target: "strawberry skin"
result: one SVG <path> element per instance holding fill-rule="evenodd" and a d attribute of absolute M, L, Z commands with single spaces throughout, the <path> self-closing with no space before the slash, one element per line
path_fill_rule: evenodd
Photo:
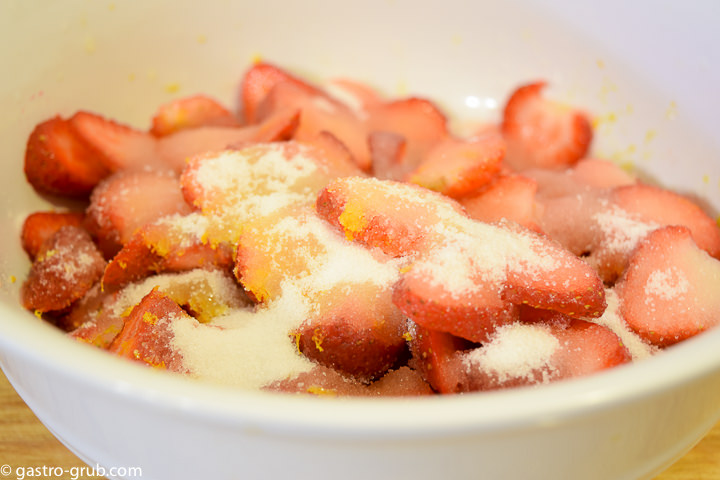
<path fill-rule="evenodd" d="M 506 160 L 510 166 L 518 170 L 534 167 L 559 168 L 573 165 L 586 155 L 592 141 L 593 133 L 589 118 L 582 112 L 561 105 L 542 96 L 542 90 L 546 87 L 546 83 L 542 81 L 521 86 L 513 92 L 505 105 L 501 129 L 508 147 Z"/>
<path fill-rule="evenodd" d="M 111 172 L 101 160 L 97 152 L 76 131 L 71 122 L 57 116 L 37 125 L 31 133 L 27 142 L 24 163 L 24 170 L 27 180 L 38 192 L 70 197 L 86 198 L 100 181 Z"/>
<path fill-rule="evenodd" d="M 616 287 L 620 300 L 621 313 L 632 330 L 652 344 L 664 347 L 689 338 L 720 323 L 720 297 L 717 292 L 720 281 L 720 262 L 698 247 L 694 241 L 689 228 L 678 226 L 669 226 L 653 231 L 641 242 L 630 258 L 629 265 Z"/>
<path fill-rule="evenodd" d="M 535 195 L 537 191 L 537 182 L 530 178 L 517 174 L 498 175 L 492 182 L 471 195 L 461 197 L 457 200 L 466 210 L 469 216 L 477 220 L 487 222 L 496 222 L 504 220 L 513 221 L 532 230 L 541 231 L 537 223 Z"/>

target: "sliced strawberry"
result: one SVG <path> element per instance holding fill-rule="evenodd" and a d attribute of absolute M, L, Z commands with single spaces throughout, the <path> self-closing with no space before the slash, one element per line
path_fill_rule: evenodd
<path fill-rule="evenodd" d="M 382 131 L 374 131 L 369 134 L 368 139 L 369 150 L 372 166 L 372 172 L 375 177 L 388 177 L 387 172 L 402 169 L 402 163 L 405 159 L 407 143 L 405 137 L 397 133 Z"/>
<path fill-rule="evenodd" d="M 259 106 L 264 101 L 268 94 L 277 83 L 288 82 L 300 87 L 308 92 L 313 93 L 317 92 L 316 88 L 309 85 L 295 76 L 284 70 L 274 65 L 264 62 L 260 62 L 255 64 L 246 72 L 241 83 L 241 90 L 240 95 L 242 103 L 242 110 L 245 121 L 249 124 L 257 123 L 259 120 L 257 112 Z"/>
<path fill-rule="evenodd" d="M 362 121 L 352 109 L 320 90 L 308 90 L 304 86 L 289 82 L 283 82 L 274 86 L 267 96 L 258 110 L 258 118 L 262 120 L 270 116 L 289 109 L 301 111 L 300 121 L 294 136 L 295 140 L 304 141 L 314 138 L 321 132 L 326 131 L 330 133 L 346 145 L 358 167 L 365 171 L 369 170 L 370 162 L 367 141 L 367 135 Z"/>
<path fill-rule="evenodd" d="M 161 170 L 168 170 L 167 166 L 157 150 L 157 141 L 155 137 L 146 132 L 124 125 L 90 112 L 80 111 L 73 115 L 69 120 L 72 127 L 83 140 L 93 148 L 98 155 L 98 160 L 108 170 L 113 172 L 121 170 L 145 170 L 150 169 Z"/>
<path fill-rule="evenodd" d="M 238 118 L 222 105 L 214 99 L 204 95 L 194 95 L 194 96 L 179 98 L 160 106 L 153 117 L 150 133 L 159 137 L 171 134 L 184 129 L 210 126 L 239 127 L 241 123 Z"/>
<path fill-rule="evenodd" d="M 590 187 L 603 189 L 619 187 L 636 183 L 636 178 L 611 161 L 607 160 L 592 158 L 583 158 L 571 168 L 570 174 L 575 181 Z"/>
<path fill-rule="evenodd" d="M 296 340 L 299 351 L 319 364 L 331 367 L 344 374 L 362 381 L 378 378 L 388 371 L 395 364 L 405 350 L 406 342 L 402 335 L 405 321 L 403 316 L 392 303 L 389 289 L 378 290 L 368 286 L 360 287 L 355 285 L 353 294 L 344 298 L 334 300 L 325 312 L 318 317 L 305 322 L 295 333 Z"/>
<path fill-rule="evenodd" d="M 477 220 L 485 222 L 495 222 L 503 220 L 512 221 L 536 231 L 540 231 L 537 221 L 537 205 L 535 201 L 535 196 L 537 189 L 537 182 L 531 178 L 516 174 L 500 175 L 488 185 L 471 195 L 462 197 L 458 199 L 460 203 L 466 210 L 469 216 Z"/>
<path fill-rule="evenodd" d="M 359 82 L 348 78 L 334 78 L 323 85 L 323 89 L 331 96 L 341 102 L 349 106 L 363 118 L 370 109 L 380 105 L 384 100 L 380 93 L 368 84 Z"/>
<path fill-rule="evenodd" d="M 62 325 L 70 337 L 76 340 L 90 344 L 105 350 L 122 329 L 124 322 L 124 318 L 121 313 L 116 312 L 113 305 L 116 300 L 115 295 L 105 291 L 101 287 L 100 283 L 96 283 L 90 291 L 73 305 L 72 310 L 62 320 Z"/>
<path fill-rule="evenodd" d="M 423 251 L 428 243 L 437 240 L 439 233 L 434 231 L 443 217 L 462 213 L 462 209 L 457 203 L 440 194 L 415 185 L 372 178 L 349 177 L 337 179 L 329 183 L 318 196 L 316 206 L 318 213 L 348 238 L 370 247 L 377 247 L 390 256 L 403 256 Z"/>
<path fill-rule="evenodd" d="M 621 313 L 628 324 L 638 335 L 655 345 L 668 346 L 693 336 L 720 323 L 720 298 L 717 294 L 717 287 L 720 283 L 720 263 L 697 246 L 688 227 L 670 226 L 653 231 L 643 240 L 632 255 L 627 269 L 616 287 L 620 300 Z"/>
<path fill-rule="evenodd" d="M 100 180 L 110 173 L 108 168 L 98 160 L 99 155 L 75 130 L 69 121 L 56 116 L 37 125 L 28 137 L 24 162 L 24 172 L 29 183 L 39 192 L 71 197 L 87 197 Z"/>
<path fill-rule="evenodd" d="M 432 102 L 422 98 L 412 97 L 410 98 L 386 102 L 370 110 L 366 123 L 367 132 L 389 132 L 402 136 L 406 143 L 405 155 L 399 164 L 394 163 L 385 165 L 381 163 L 372 166 L 373 171 L 376 176 L 383 179 L 403 180 L 422 163 L 429 151 L 437 144 L 448 137 L 447 118 L 440 108 Z"/>
<path fill-rule="evenodd" d="M 546 85 L 543 81 L 522 86 L 513 92 L 506 104 L 503 112 L 502 133 L 507 143 L 506 162 L 518 171 L 533 167 L 560 168 L 572 165 L 586 155 L 592 142 L 593 132 L 588 116 L 584 113 L 543 97 L 542 92 Z"/>
<path fill-rule="evenodd" d="M 196 213 L 187 215 L 172 215 L 144 225 L 135 233 L 106 267 L 102 280 L 105 290 L 113 291 L 129 283 L 137 281 L 155 273 L 189 271 L 197 268 L 210 269 L 216 268 L 230 271 L 234 263 L 234 253 L 232 247 L 226 244 L 211 245 L 205 238 L 208 223 L 206 218 Z"/>
<path fill-rule="evenodd" d="M 39 211 L 31 214 L 24 220 L 21 231 L 21 245 L 32 261 L 38 255 L 44 242 L 50 238 L 54 233 L 62 227 L 70 225 L 79 227 L 83 224 L 84 214 L 81 212 L 71 212 Z"/>
<path fill-rule="evenodd" d="M 301 142 L 314 148 L 317 152 L 317 157 L 318 161 L 327 167 L 329 175 L 333 177 L 360 176 L 366 175 L 354 162 L 352 154 L 342 142 L 330 132 L 323 131 L 313 138 L 308 138 Z"/>
<path fill-rule="evenodd" d="M 21 299 L 24 307 L 40 313 L 61 311 L 69 307 L 76 301 L 85 295 L 100 278 L 105 267 L 105 261 L 86 231 L 76 226 L 68 225 L 60 228 L 45 242 L 39 252 L 21 289 Z"/>
<path fill-rule="evenodd" d="M 459 360 L 462 351 L 471 347 L 470 343 L 465 340 L 447 333 L 428 329 L 409 321 L 410 328 L 407 334 L 408 343 L 412 357 L 410 363 L 432 387 L 435 391 L 446 394 L 459 392 L 463 390 L 464 373 Z"/>
<path fill-rule="evenodd" d="M 605 327 L 581 320 L 558 317 L 551 321 L 520 322 L 504 326 L 497 330 L 485 344 L 462 355 L 466 378 L 465 385 L 468 391 L 487 390 L 541 384 L 590 374 L 630 362 L 631 357 L 627 349 L 613 332 Z"/>
<path fill-rule="evenodd" d="M 173 334 L 172 324 L 183 319 L 189 319 L 194 321 L 178 304 L 157 289 L 152 289 L 131 312 L 125 321 L 122 330 L 108 347 L 109 351 L 121 357 L 127 358 L 157 368 L 178 372 L 186 372 L 187 368 L 183 364 L 183 355 L 172 347 Z"/>
<path fill-rule="evenodd" d="M 87 210 L 87 228 L 96 238 L 101 249 L 108 258 L 114 256 L 121 247 L 128 242 L 137 229 L 148 223 L 166 215 L 190 213 L 191 209 L 184 199 L 178 179 L 172 174 L 148 171 L 126 171 L 116 173 L 104 180 L 93 192 L 90 205 Z"/>
<path fill-rule="evenodd" d="M 708 215 L 695 203 L 686 197 L 674 192 L 654 186 L 641 184 L 618 187 L 612 191 L 611 200 L 625 210 L 637 216 L 641 220 L 662 225 L 680 225 L 688 227 L 692 233 L 693 238 L 699 247 L 705 250 L 714 257 L 720 258 L 720 229 L 715 221 Z"/>
<path fill-rule="evenodd" d="M 261 123 L 254 125 L 242 127 L 205 126 L 189 129 L 185 129 L 163 137 L 158 142 L 158 154 L 169 167 L 177 173 L 182 172 L 190 158 L 202 154 L 214 152 L 258 142 L 270 142 L 286 140 L 292 137 L 297 128 L 299 120 L 299 113 L 295 110 L 282 110 L 267 118 Z"/>
<path fill-rule="evenodd" d="M 406 366 L 390 371 L 378 380 L 370 384 L 367 388 L 367 393 L 372 396 L 392 397 L 430 395 L 434 393 L 430 385 L 427 383 L 419 372 Z"/>
<path fill-rule="evenodd" d="M 425 158 L 415 170 L 410 173 L 408 181 L 442 193 L 455 198 L 470 194 L 489 183 L 499 174 L 505 151 L 504 140 L 498 135 L 486 135 L 469 139 L 461 139 L 449 138 L 440 142 L 427 152 Z"/>

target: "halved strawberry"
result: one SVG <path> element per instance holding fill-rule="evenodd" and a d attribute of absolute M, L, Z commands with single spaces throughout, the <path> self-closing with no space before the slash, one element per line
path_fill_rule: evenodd
<path fill-rule="evenodd" d="M 502 124 L 502 133 L 507 143 L 506 162 L 515 169 L 520 170 L 534 167 L 553 168 L 560 168 L 572 165 L 585 156 L 592 142 L 593 132 L 589 118 L 585 113 L 541 96 L 546 83 L 541 81 L 521 86 L 512 93 L 504 108 Z"/>
<path fill-rule="evenodd" d="M 381 376 L 397 363 L 406 346 L 406 342 L 402 335 L 405 322 L 404 317 L 392 303 L 389 289 L 355 285 L 353 294 L 337 299 L 331 299 L 320 315 L 307 321 L 294 332 L 299 351 L 309 358 L 322 365 L 328 366 L 344 374 L 361 381 L 375 379 Z"/>
<path fill-rule="evenodd" d="M 512 221 L 536 231 L 540 231 L 537 221 L 537 213 L 538 207 L 535 200 L 535 196 L 537 189 L 537 182 L 531 178 L 517 174 L 499 175 L 488 185 L 471 195 L 462 197 L 457 200 L 464 207 L 470 217 L 483 222 L 495 222 L 503 220 Z"/>
<path fill-rule="evenodd" d="M 441 221 L 445 216 L 461 214 L 462 210 L 459 204 L 445 196 L 415 185 L 372 178 L 349 177 L 337 179 L 329 183 L 318 195 L 316 206 L 318 213 L 345 235 L 349 239 L 370 247 L 377 247 L 390 256 L 404 256 L 423 251 L 428 243 L 436 241 L 441 232 L 434 231 L 436 227 L 442 228 Z"/>
<path fill-rule="evenodd" d="M 425 381 L 419 371 L 403 366 L 388 372 L 380 379 L 367 386 L 367 393 L 372 396 L 391 397 L 429 395 L 434 393 L 429 383 Z"/>
<path fill-rule="evenodd" d="M 417 370 L 428 384 L 437 392 L 447 394 L 463 391 L 464 373 L 459 359 L 462 351 L 471 348 L 472 344 L 465 340 L 447 333 L 428 329 L 409 321 L 408 325 L 407 340 L 412 357 L 409 362 L 410 366 Z"/>
<path fill-rule="evenodd" d="M 153 117 L 150 133 L 158 137 L 168 135 L 184 129 L 208 126 L 240 127 L 241 121 L 220 103 L 211 97 L 200 94 L 173 100 L 160 106 Z"/>
<path fill-rule="evenodd" d="M 462 354 L 465 378 L 464 386 L 470 391 L 485 390 L 542 384 L 590 374 L 630 362 L 631 356 L 618 337 L 608 328 L 582 320 L 557 317 L 551 321 L 519 322 L 501 327 L 481 346 Z"/>
<path fill-rule="evenodd" d="M 681 226 L 668 226 L 654 231 L 643 240 L 632 255 L 627 269 L 616 287 L 620 300 L 621 313 L 630 327 L 641 337 L 658 346 L 668 346 L 693 336 L 720 323 L 720 298 L 717 294 L 717 287 L 720 283 L 720 263 L 697 246 L 689 229 Z"/>
<path fill-rule="evenodd" d="M 37 125 L 28 137 L 24 161 L 24 172 L 29 183 L 39 192 L 71 197 L 87 197 L 100 180 L 110 173 L 109 169 L 98 159 L 99 155 L 75 130 L 69 121 L 56 116 Z"/>
<path fill-rule="evenodd" d="M 347 105 L 362 117 L 366 115 L 369 110 L 379 105 L 384 101 L 382 95 L 376 90 L 368 84 L 347 78 L 334 78 L 323 84 L 323 90 L 332 97 Z"/>
<path fill-rule="evenodd" d="M 44 243 L 33 263 L 21 290 L 21 301 L 25 308 L 41 313 L 62 311 L 84 296 L 101 277 L 105 266 L 105 261 L 87 232 L 79 227 L 68 225 L 60 228 Z"/>
<path fill-rule="evenodd" d="M 287 71 L 269 63 L 263 62 L 258 62 L 253 65 L 245 74 L 241 82 L 240 93 L 243 117 L 248 124 L 253 124 L 259 121 L 257 112 L 258 108 L 275 85 L 282 82 L 288 82 L 300 87 L 308 92 L 313 93 L 317 92 L 316 88 L 309 85 Z"/>
<path fill-rule="evenodd" d="M 172 323 L 185 319 L 194 320 L 175 302 L 157 289 L 153 289 L 133 309 L 125 321 L 122 329 L 109 346 L 108 351 L 122 357 L 146 364 L 152 367 L 178 372 L 186 372 L 187 368 L 183 364 L 183 355 L 172 347 L 172 340 L 174 336 L 172 329 Z"/>
<path fill-rule="evenodd" d="M 327 167 L 329 175 L 333 177 L 360 176 L 366 175 L 355 163 L 352 154 L 343 143 L 339 140 L 331 133 L 327 131 L 322 131 L 317 136 L 304 139 L 301 143 L 313 147 L 317 152 L 317 158 L 318 162 Z"/>
<path fill-rule="evenodd" d="M 73 305 L 71 311 L 57 323 L 67 332 L 70 338 L 96 346 L 105 350 L 122 329 L 124 322 L 123 312 L 116 312 L 114 305 L 117 296 L 103 290 L 100 283 L 96 283 L 86 294 Z"/>
<path fill-rule="evenodd" d="M 123 170 L 145 170 L 150 169 L 161 170 L 168 170 L 167 166 L 157 150 L 157 139 L 149 133 L 116 122 L 96 114 L 84 111 L 78 111 L 69 120 L 72 127 L 83 140 L 92 147 L 97 154 L 98 161 L 108 170 L 112 172 Z"/>
<path fill-rule="evenodd" d="M 402 169 L 402 163 L 405 159 L 407 142 L 404 136 L 396 133 L 383 131 L 373 131 L 368 136 L 368 141 L 372 173 L 376 178 L 388 177 L 387 172 Z"/>
<path fill-rule="evenodd" d="M 441 141 L 428 151 L 424 159 L 416 169 L 409 174 L 408 181 L 442 193 L 455 198 L 470 194 L 491 182 L 500 172 L 505 152 L 504 140 L 498 135 L 488 135 L 466 139 L 449 138 Z"/>
<path fill-rule="evenodd" d="M 385 164 L 381 163 L 371 166 L 376 177 L 384 179 L 403 180 L 422 163 L 429 151 L 437 144 L 449 136 L 446 116 L 438 106 L 429 100 L 417 97 L 409 98 L 385 102 L 369 110 L 366 122 L 366 128 L 369 133 L 378 132 L 389 132 L 402 136 L 406 141 L 405 155 L 400 163 Z"/>
<path fill-rule="evenodd" d="M 270 142 L 286 140 L 292 137 L 299 125 L 299 111 L 286 109 L 278 112 L 255 125 L 240 127 L 205 126 L 189 129 L 184 129 L 158 139 L 158 154 L 165 164 L 178 174 L 185 168 L 189 159 L 195 156 L 224 150 L 228 148 L 240 148 L 248 144 L 260 142 Z"/>
<path fill-rule="evenodd" d="M 573 180 L 590 187 L 603 189 L 619 187 L 636 183 L 637 179 L 629 173 L 616 164 L 608 160 L 593 158 L 583 158 L 574 165 L 569 172 Z"/>
<path fill-rule="evenodd" d="M 62 227 L 70 225 L 78 227 L 82 225 L 84 217 L 84 212 L 78 212 L 38 211 L 27 216 L 23 223 L 21 230 L 21 245 L 32 261 L 37 256 L 44 242 L 50 238 L 54 233 Z"/>
<path fill-rule="evenodd" d="M 666 189 L 644 184 L 636 184 L 615 188 L 612 193 L 611 200 L 628 212 L 635 215 L 641 220 L 662 225 L 682 225 L 690 229 L 693 238 L 699 247 L 705 250 L 714 257 L 720 258 L 720 229 L 715 221 L 696 204 L 688 198 L 684 196 Z"/>
<path fill-rule="evenodd" d="M 166 215 L 177 214 L 189 214 L 192 208 L 185 202 L 178 179 L 171 174 L 149 171 L 123 171 L 114 174 L 103 181 L 93 192 L 90 205 L 87 210 L 86 228 L 95 236 L 102 251 L 109 258 L 115 255 L 124 244 L 128 242 L 137 229 L 148 223 Z"/>
<path fill-rule="evenodd" d="M 155 273 L 189 271 L 197 268 L 212 269 L 219 268 L 229 272 L 234 264 L 234 252 L 229 244 L 211 244 L 204 238 L 208 223 L 207 219 L 198 213 L 186 215 L 169 215 L 151 223 L 146 224 L 136 231 L 107 265 L 102 280 L 104 289 L 113 291 L 129 283 L 137 281 Z"/>

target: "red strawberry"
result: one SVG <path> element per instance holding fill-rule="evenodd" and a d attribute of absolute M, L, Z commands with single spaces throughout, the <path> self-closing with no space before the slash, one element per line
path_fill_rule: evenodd
<path fill-rule="evenodd" d="M 397 133 L 382 131 L 374 131 L 369 134 L 368 139 L 369 150 L 373 175 L 379 178 L 384 176 L 388 177 L 387 172 L 395 171 L 402 168 L 402 163 L 405 159 L 407 143 L 405 137 Z"/>
<path fill-rule="evenodd" d="M 253 124 L 259 121 L 257 109 L 265 99 L 270 91 L 279 83 L 286 82 L 291 83 L 310 93 L 316 93 L 318 90 L 286 71 L 274 65 L 268 63 L 260 62 L 252 66 L 246 73 L 241 83 L 241 90 L 240 94 L 244 119 L 249 124 Z"/>
<path fill-rule="evenodd" d="M 492 181 L 500 172 L 505 150 L 504 142 L 500 136 L 488 134 L 484 136 L 463 140 L 449 138 L 440 142 L 427 152 L 426 157 L 414 171 L 409 174 L 408 181 L 442 193 L 455 198 L 470 194 Z"/>
<path fill-rule="evenodd" d="M 571 168 L 570 173 L 573 180 L 579 183 L 590 187 L 604 189 L 617 187 L 634 184 L 636 181 L 635 177 L 624 170 L 616 164 L 607 160 L 591 158 L 583 158 Z"/>
<path fill-rule="evenodd" d="M 441 141 L 446 139 L 449 135 L 446 116 L 435 104 L 425 99 L 414 97 L 386 102 L 370 110 L 366 123 L 368 133 L 379 132 L 388 132 L 402 136 L 406 141 L 405 154 L 400 164 L 386 164 L 380 163 L 372 166 L 373 171 L 378 178 L 398 180 L 403 180 L 422 163 L 430 150 Z"/>
<path fill-rule="evenodd" d="M 337 179 L 329 183 L 319 194 L 316 204 L 319 215 L 327 220 L 348 238 L 370 247 L 377 247 L 389 256 L 403 256 L 423 251 L 428 243 L 436 241 L 439 234 L 433 230 L 446 215 L 461 214 L 462 209 L 458 204 L 443 195 L 414 185 L 371 178 L 348 177 Z"/>
<path fill-rule="evenodd" d="M 372 396 L 391 397 L 408 396 L 429 395 L 434 394 L 431 386 L 427 383 L 419 372 L 403 365 L 402 367 L 390 371 L 378 380 L 370 384 L 367 388 L 368 394 Z"/>
<path fill-rule="evenodd" d="M 590 374 L 630 362 L 630 353 L 615 334 L 605 327 L 586 321 L 555 316 L 551 321 L 520 322 L 504 326 L 497 330 L 485 344 L 462 355 L 465 377 L 464 386 L 468 391 L 484 390 L 541 384 Z"/>
<path fill-rule="evenodd" d="M 458 199 L 460 203 L 466 210 L 469 216 L 477 220 L 485 222 L 495 222 L 503 220 L 509 220 L 536 231 L 540 231 L 537 221 L 537 205 L 535 201 L 535 194 L 537 190 L 537 182 L 530 178 L 517 174 L 503 175 L 498 177 L 485 187 L 471 195 Z"/>
<path fill-rule="evenodd" d="M 344 78 L 332 79 L 322 87 L 330 96 L 347 105 L 362 116 L 366 115 L 369 110 L 381 104 L 383 99 L 379 92 L 367 84 L 350 79 Z"/>
<path fill-rule="evenodd" d="M 317 161 L 327 167 L 329 175 L 334 177 L 357 176 L 364 176 L 365 174 L 356 164 L 353 159 L 353 155 L 341 141 L 331 133 L 327 131 L 322 131 L 317 136 L 303 140 L 301 143 L 311 146 L 317 153 Z"/>
<path fill-rule="evenodd" d="M 45 242 L 39 252 L 21 289 L 21 298 L 24 308 L 38 312 L 55 312 L 62 311 L 84 296 L 101 277 L 105 266 L 105 261 L 86 231 L 76 226 L 68 225 L 60 228 Z"/>
<path fill-rule="evenodd" d="M 502 133 L 507 143 L 506 161 L 512 167 L 518 170 L 534 167 L 557 168 L 573 165 L 586 155 L 591 144 L 593 133 L 588 116 L 583 112 L 575 110 L 543 97 L 541 92 L 546 86 L 545 82 L 537 82 L 519 87 L 509 98 L 503 112 Z"/>
<path fill-rule="evenodd" d="M 150 133 L 158 137 L 168 135 L 184 129 L 208 126 L 240 127 L 240 120 L 221 104 L 215 100 L 205 95 L 194 95 L 194 96 L 179 98 L 160 106 L 153 117 Z"/>
<path fill-rule="evenodd" d="M 630 327 L 641 337 L 658 346 L 667 346 L 689 338 L 720 323 L 720 297 L 717 293 L 717 287 L 720 283 L 720 263 L 697 246 L 688 227 L 670 226 L 651 232 L 639 245 L 630 258 L 629 265 L 616 288 L 619 296 L 621 313 Z"/>
<path fill-rule="evenodd" d="M 112 291 L 129 283 L 140 280 L 154 273 L 187 271 L 198 268 L 211 269 L 218 268 L 230 271 L 234 263 L 234 252 L 228 244 L 214 245 L 204 240 L 207 223 L 206 219 L 197 213 L 188 215 L 175 215 L 164 217 L 154 222 L 146 224 L 135 233 L 106 267 L 103 277 L 103 287 L 107 290 Z"/>
<path fill-rule="evenodd" d="M 114 306 L 116 300 L 115 295 L 104 291 L 98 282 L 90 291 L 73 305 L 72 310 L 62 320 L 62 325 L 70 337 L 76 340 L 90 344 L 102 349 L 106 349 L 121 330 L 125 321 L 122 312 L 116 312 Z"/>
<path fill-rule="evenodd" d="M 297 345 L 300 352 L 309 358 L 322 365 L 328 366 L 346 375 L 364 381 L 380 377 L 394 365 L 404 351 L 406 344 L 402 334 L 404 318 L 391 302 L 390 291 L 367 291 L 367 287 L 355 287 L 353 295 L 331 301 L 332 305 L 318 317 L 305 322 L 295 333 Z"/>
<path fill-rule="evenodd" d="M 462 351 L 471 348 L 471 344 L 465 340 L 447 333 L 428 329 L 410 322 L 410 327 L 407 333 L 408 343 L 412 357 L 410 363 L 433 388 L 438 393 L 457 393 L 463 390 L 464 373 L 459 360 Z"/>
<path fill-rule="evenodd" d="M 185 129 L 163 137 L 158 142 L 158 154 L 169 167 L 177 173 L 181 173 L 186 166 L 189 159 L 200 154 L 206 154 L 231 148 L 240 148 L 248 144 L 260 142 L 270 142 L 287 140 L 292 137 L 297 128 L 299 120 L 299 112 L 295 110 L 282 110 L 255 125 L 239 127 L 204 126 L 191 129 Z"/>
<path fill-rule="evenodd" d="M 108 347 L 109 351 L 121 357 L 128 358 L 148 365 L 152 367 L 178 372 L 187 372 L 181 353 L 172 348 L 172 340 L 174 336 L 172 330 L 172 323 L 186 319 L 194 320 L 175 302 L 157 289 L 153 289 L 133 309 L 125 321 L 122 330 Z"/>
<path fill-rule="evenodd" d="M 98 154 L 75 130 L 69 121 L 56 116 L 37 125 L 28 138 L 24 162 L 24 172 L 29 183 L 39 192 L 71 197 L 87 197 L 100 180 L 109 174 L 109 170 L 98 158 Z"/>
<path fill-rule="evenodd" d="M 116 173 L 104 180 L 93 192 L 90 205 L 87 210 L 87 228 L 96 238 L 101 249 L 108 258 L 114 256 L 121 247 L 128 242 L 137 229 L 148 223 L 166 215 L 190 213 L 191 209 L 184 199 L 178 179 L 174 175 L 149 171 L 130 171 Z"/>
<path fill-rule="evenodd" d="M 114 172 L 120 170 L 145 170 L 149 169 L 168 170 L 167 166 L 157 150 L 157 141 L 155 137 L 146 132 L 141 131 L 105 118 L 97 114 L 79 111 L 68 120 L 79 136 L 97 152 L 99 161 L 108 170 Z"/>
<path fill-rule="evenodd" d="M 699 247 L 705 250 L 714 257 L 720 258 L 720 229 L 714 220 L 707 215 L 699 206 L 686 197 L 674 192 L 657 187 L 641 184 L 618 187 L 612 191 L 611 200 L 628 212 L 637 216 L 640 220 L 661 225 L 680 225 L 688 227 L 692 233 L 692 237 Z"/>
<path fill-rule="evenodd" d="M 81 212 L 69 212 L 39 211 L 31 214 L 24 220 L 21 231 L 21 244 L 31 260 L 37 256 L 44 242 L 50 238 L 54 233 L 62 227 L 70 225 L 79 227 L 83 224 L 84 214 Z"/>

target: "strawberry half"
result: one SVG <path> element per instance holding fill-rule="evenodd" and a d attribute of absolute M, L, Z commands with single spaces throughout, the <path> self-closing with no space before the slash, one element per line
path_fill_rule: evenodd
<path fill-rule="evenodd" d="M 70 212 L 40 211 L 29 214 L 24 221 L 21 230 L 21 245 L 32 261 L 39 253 L 44 243 L 57 231 L 64 226 L 72 226 L 81 227 L 85 215 L 81 212 Z"/>
<path fill-rule="evenodd" d="M 208 126 L 240 127 L 241 123 L 238 118 L 222 105 L 214 99 L 204 95 L 194 95 L 194 96 L 179 98 L 160 106 L 152 119 L 151 134 L 158 137 L 165 136 L 184 129 Z"/>
<path fill-rule="evenodd" d="M 592 141 L 593 133 L 589 117 L 584 113 L 543 97 L 541 92 L 546 86 L 546 82 L 537 82 L 519 87 L 513 92 L 505 105 L 501 129 L 507 144 L 506 160 L 509 166 L 517 170 L 522 170 L 533 167 L 552 168 L 559 168 L 573 165 L 586 155 Z"/>
<path fill-rule="evenodd" d="M 33 263 L 21 290 L 21 300 L 24 307 L 35 312 L 59 312 L 71 306 L 74 302 L 83 297 L 100 278 L 105 267 L 105 261 L 86 231 L 76 226 L 68 225 L 60 228 L 44 243 Z"/>
<path fill-rule="evenodd" d="M 38 192 L 70 197 L 87 197 L 95 186 L 110 173 L 109 168 L 100 160 L 97 151 L 77 133 L 71 122 L 57 116 L 37 125 L 29 136 L 26 147 L 24 162 L 24 172 L 28 181 Z"/>
<path fill-rule="evenodd" d="M 720 297 L 717 293 L 717 287 L 720 283 L 720 263 L 697 246 L 688 227 L 670 226 L 651 232 L 640 244 L 632 255 L 627 269 L 616 287 L 620 300 L 621 313 L 628 324 L 638 335 L 655 345 L 666 346 L 682 341 L 720 323 Z"/>

